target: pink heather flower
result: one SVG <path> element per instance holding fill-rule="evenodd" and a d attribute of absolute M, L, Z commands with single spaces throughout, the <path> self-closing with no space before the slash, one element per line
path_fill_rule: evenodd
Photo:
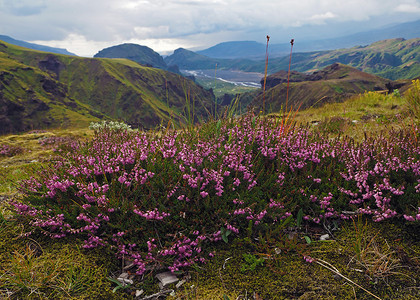
<path fill-rule="evenodd" d="M 236 177 L 233 183 L 235 186 L 239 186 L 240 184 L 240 180 L 237 178 Z"/>
<path fill-rule="evenodd" d="M 303 256 L 304 260 L 309 263 L 315 262 L 314 261 L 314 259 L 309 256 Z"/>
<path fill-rule="evenodd" d="M 201 197 L 204 198 L 208 196 L 208 192 L 204 191 L 201 191 L 203 192 L 200 192 Z"/>
<path fill-rule="evenodd" d="M 89 204 L 84 204 L 83 203 L 82 208 L 86 210 L 87 209 L 91 207 L 91 205 Z"/>
<path fill-rule="evenodd" d="M 145 212 L 135 209 L 134 208 L 133 212 L 147 219 L 148 220 L 161 220 L 166 217 L 170 216 L 170 213 L 161 212 L 160 213 L 156 207 L 153 211 L 149 211 L 151 210 Z"/>

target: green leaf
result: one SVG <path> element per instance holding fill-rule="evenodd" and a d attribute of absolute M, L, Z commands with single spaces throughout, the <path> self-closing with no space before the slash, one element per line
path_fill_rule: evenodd
<path fill-rule="evenodd" d="M 223 298 L 223 300 L 230 300 L 230 298 L 226 295 L 224 293 Z"/>
<path fill-rule="evenodd" d="M 311 244 L 312 241 L 311 241 L 310 237 L 305 235 L 304 237 L 307 243 L 307 244 Z"/>
<path fill-rule="evenodd" d="M 220 228 L 222 240 L 226 243 L 228 243 L 228 237 L 231 233 L 231 231 L 222 227 L 221 230 Z"/>
<path fill-rule="evenodd" d="M 282 226 L 285 227 L 286 225 L 290 223 L 293 218 L 293 217 L 294 216 L 290 215 L 282 222 Z"/>
<path fill-rule="evenodd" d="M 303 211 L 301 207 L 299 211 L 298 210 L 297 219 L 297 227 L 301 227 L 303 216 Z"/>

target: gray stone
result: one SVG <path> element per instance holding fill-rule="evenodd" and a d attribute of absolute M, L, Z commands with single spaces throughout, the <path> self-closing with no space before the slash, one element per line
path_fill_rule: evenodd
<path fill-rule="evenodd" d="M 180 281 L 176 284 L 176 288 L 179 289 L 186 281 L 187 280 L 182 280 Z"/>
<path fill-rule="evenodd" d="M 143 288 L 142 290 L 136 290 L 135 295 L 135 297 L 137 297 L 141 296 L 144 292 Z"/>
<path fill-rule="evenodd" d="M 324 241 L 329 239 L 330 238 L 329 234 L 323 234 L 325 235 L 321 235 L 319 239 L 320 241 Z"/>
<path fill-rule="evenodd" d="M 156 275 L 156 277 L 161 283 L 163 287 L 172 283 L 174 283 L 178 281 L 178 279 L 173 273 L 169 272 L 163 272 L 165 273 L 160 273 Z"/>

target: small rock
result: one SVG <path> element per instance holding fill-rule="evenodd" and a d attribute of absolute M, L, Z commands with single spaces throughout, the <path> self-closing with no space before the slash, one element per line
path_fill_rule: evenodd
<path fill-rule="evenodd" d="M 186 280 L 183 280 L 179 281 L 176 285 L 177 290 L 179 288 L 186 282 Z"/>
<path fill-rule="evenodd" d="M 134 283 L 133 280 L 125 278 L 118 277 L 117 280 L 124 284 L 132 284 Z"/>
<path fill-rule="evenodd" d="M 281 249 L 277 248 L 274 249 L 275 253 L 275 254 L 279 255 L 281 253 Z"/>
<path fill-rule="evenodd" d="M 321 235 L 319 239 L 320 241 L 324 241 L 329 239 L 330 238 L 329 234 L 323 234 L 325 235 Z"/>
<path fill-rule="evenodd" d="M 161 283 L 163 287 L 172 283 L 174 283 L 178 281 L 178 279 L 173 273 L 169 272 L 163 272 L 165 273 L 160 273 L 156 275 L 156 277 Z"/>
<path fill-rule="evenodd" d="M 136 290 L 135 293 L 135 297 L 137 297 L 141 296 L 144 292 L 143 288 L 142 290 Z"/>

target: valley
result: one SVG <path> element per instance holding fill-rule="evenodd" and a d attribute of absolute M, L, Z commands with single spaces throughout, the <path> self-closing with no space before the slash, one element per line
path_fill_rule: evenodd
<path fill-rule="evenodd" d="M 206 69 L 208 70 L 181 70 L 182 73 L 188 76 L 194 76 L 196 79 L 217 80 L 239 86 L 259 88 L 261 85 L 260 81 L 264 76 L 264 74 L 255 72 L 246 72 L 235 70 L 212 70 Z"/>

